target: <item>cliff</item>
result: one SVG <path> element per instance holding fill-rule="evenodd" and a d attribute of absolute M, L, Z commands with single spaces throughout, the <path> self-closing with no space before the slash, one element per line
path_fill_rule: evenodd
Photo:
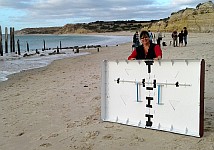
<path fill-rule="evenodd" d="M 159 29 L 162 31 L 170 32 L 176 29 L 179 31 L 180 30 L 184 27 L 187 27 L 190 32 L 214 32 L 214 5 L 212 1 L 208 1 L 208 2 L 198 4 L 195 9 L 193 8 L 188 8 L 181 10 L 177 12 L 172 13 L 170 17 L 169 18 L 165 20 L 161 20 L 151 25 L 151 27 L 146 27 L 149 28 L 151 30 L 156 31 Z"/>
<path fill-rule="evenodd" d="M 25 28 L 14 32 L 17 34 L 52 34 L 59 31 L 62 27 L 42 27 L 38 28 Z"/>
<path fill-rule="evenodd" d="M 123 21 L 99 21 L 88 23 L 71 24 L 67 24 L 62 27 L 30 28 L 26 28 L 15 32 L 18 34 L 59 34 L 86 33 L 91 33 L 95 32 L 98 33 L 107 32 L 130 31 L 140 30 L 142 29 L 154 31 L 160 30 L 166 32 L 171 32 L 175 29 L 179 31 L 180 30 L 184 28 L 182 27 L 187 27 L 190 32 L 214 32 L 214 5 L 212 1 L 208 1 L 208 2 L 198 4 L 195 8 L 188 8 L 181 10 L 177 12 L 173 12 L 170 17 L 164 19 L 147 21 L 137 21 L 133 20 Z"/>
<path fill-rule="evenodd" d="M 17 31 L 16 30 L 16 34 L 71 34 L 76 33 L 80 34 L 85 33 L 83 34 L 90 33 L 97 33 L 110 32 L 127 31 L 134 30 L 132 31 L 138 30 L 142 28 L 146 25 L 151 24 L 151 21 L 141 21 L 129 20 L 127 21 L 99 21 L 88 23 L 69 24 L 67 24 L 62 27 L 52 27 L 34 28 L 27 28 Z"/>

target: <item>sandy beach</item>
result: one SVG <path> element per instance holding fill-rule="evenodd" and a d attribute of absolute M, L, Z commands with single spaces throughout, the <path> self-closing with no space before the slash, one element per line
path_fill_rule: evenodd
<path fill-rule="evenodd" d="M 72 58 L 68 58 L 52 62 L 49 66 L 42 68 L 25 71 L 20 73 L 11 75 L 8 80 L 0 83 L 0 150 L 71 150 L 75 149 L 82 150 L 161 150 L 214 150 L 214 94 L 213 90 L 214 74 L 214 33 L 189 33 L 187 47 L 174 47 L 169 45 L 171 38 L 170 33 L 165 33 L 163 39 L 168 45 L 162 48 L 163 54 L 163 59 L 205 59 L 205 105 L 204 136 L 200 138 L 153 130 L 140 128 L 107 122 L 102 122 L 100 118 L 101 110 L 101 70 L 103 60 L 123 60 L 127 58 L 131 52 L 131 47 L 132 43 L 128 43 L 117 46 L 109 47 L 101 47 L 98 53 L 96 49 L 90 50 L 91 54 Z M 131 33 L 118 33 L 121 34 L 133 34 Z"/>

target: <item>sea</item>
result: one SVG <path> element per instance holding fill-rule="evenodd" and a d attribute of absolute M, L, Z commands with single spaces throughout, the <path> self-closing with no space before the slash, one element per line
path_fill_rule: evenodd
<path fill-rule="evenodd" d="M 81 49 L 81 53 L 76 53 L 71 49 L 64 49 L 60 50 L 60 54 L 52 55 L 49 54 L 53 54 L 57 47 L 63 47 L 61 48 L 72 47 L 92 46 L 100 45 L 101 47 L 108 46 L 114 46 L 132 41 L 132 36 L 119 36 L 97 35 L 15 35 L 15 52 L 10 52 L 10 43 L 8 39 L 8 53 L 5 53 L 5 37 L 3 34 L 2 44 L 3 42 L 3 49 L 4 51 L 3 56 L 0 56 L 0 82 L 8 80 L 8 75 L 20 72 L 26 70 L 37 68 L 44 67 L 50 64 L 52 61 L 69 57 L 76 57 L 82 55 L 87 55 L 91 52 L 87 52 Z M 19 40 L 21 55 L 17 55 L 18 46 L 18 42 Z M 41 50 L 44 48 L 49 50 Z M 28 57 L 24 57 L 25 54 Z M 29 52 L 27 51 L 29 48 Z"/>

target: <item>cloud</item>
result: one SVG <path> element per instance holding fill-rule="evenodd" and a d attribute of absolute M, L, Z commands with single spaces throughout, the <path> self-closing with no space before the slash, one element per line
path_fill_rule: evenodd
<path fill-rule="evenodd" d="M 0 15 L 3 15 L 2 11 L 6 10 L 10 10 L 10 14 L 8 12 L 4 18 L 4 22 L 8 22 L 15 23 L 18 28 L 28 27 L 45 26 L 62 26 L 68 23 L 80 23 L 84 22 L 86 23 L 101 20 L 99 21 L 120 20 L 152 20 L 164 18 L 169 17 L 171 13 L 190 6 L 195 6 L 201 2 L 201 0 L 152 0 L 154 1 L 148 0 L 102 0 L 98 1 L 92 0 L 32 0 L 0 0 Z"/>
<path fill-rule="evenodd" d="M 207 0 L 178 0 L 174 1 L 176 0 L 171 0 L 171 2 L 170 2 L 173 7 L 177 7 L 178 9 L 177 10 L 188 8 L 195 8 L 197 4 L 198 5 L 199 3 L 203 3 L 209 1 Z"/>
<path fill-rule="evenodd" d="M 75 1 L 71 3 L 69 0 L 62 1 L 54 0 L 49 0 L 49 1 L 41 3 L 41 2 L 36 4 L 34 8 L 33 6 L 29 12 L 29 17 L 32 18 L 32 17 L 37 18 L 41 17 L 44 18 L 51 18 L 55 17 L 58 19 L 62 19 L 62 17 L 69 17 L 76 20 L 80 20 L 80 18 L 90 18 L 90 20 L 109 20 L 130 19 L 143 19 L 143 17 L 147 18 L 151 18 L 149 15 L 148 17 L 146 13 L 143 12 L 154 12 L 154 15 L 152 17 L 159 13 L 155 13 L 156 7 L 157 6 L 151 4 L 155 3 L 150 1 L 151 0 L 138 1 L 140 0 L 129 1 L 131 0 L 107 0 L 94 2 L 94 0 L 85 0 Z M 147 13 L 150 14 L 152 13 Z"/>
<path fill-rule="evenodd" d="M 26 7 L 22 7 L 18 8 L 26 12 L 25 16 L 22 15 L 21 17 L 16 17 L 16 21 L 21 22 L 25 20 L 27 20 L 31 21 L 35 20 L 35 21 L 43 19 L 44 22 L 47 22 L 47 20 L 58 20 L 69 19 L 74 21 L 75 22 L 87 22 L 99 20 L 112 20 L 135 19 L 143 19 L 139 13 L 141 12 L 142 14 L 142 8 L 147 9 L 149 8 L 145 5 L 149 5 L 152 3 L 148 1 L 144 1 L 142 6 L 137 4 L 141 2 L 139 1 L 126 1 L 125 0 L 121 1 L 113 1 L 111 0 L 99 1 L 95 3 L 94 4 L 94 0 L 81 0 L 72 2 L 68 0 L 60 1 L 62 0 L 49 0 L 44 2 L 42 1 L 36 1 L 33 5 L 32 1 L 21 1 L 17 2 L 16 6 L 12 6 L 10 7 L 18 9 L 17 7 L 22 4 L 19 3 L 24 3 Z M 8 2 L 7 5 L 12 5 L 13 3 Z M 144 15 L 145 17 L 146 19 L 146 15 Z"/>

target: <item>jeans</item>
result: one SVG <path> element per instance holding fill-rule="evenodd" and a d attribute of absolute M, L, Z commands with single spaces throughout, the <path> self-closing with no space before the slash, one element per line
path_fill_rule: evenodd
<path fill-rule="evenodd" d="M 178 42 L 177 38 L 173 38 L 173 46 L 176 47 L 178 46 Z"/>
<path fill-rule="evenodd" d="M 184 36 L 184 43 L 186 47 L 187 44 L 187 36 Z"/>

